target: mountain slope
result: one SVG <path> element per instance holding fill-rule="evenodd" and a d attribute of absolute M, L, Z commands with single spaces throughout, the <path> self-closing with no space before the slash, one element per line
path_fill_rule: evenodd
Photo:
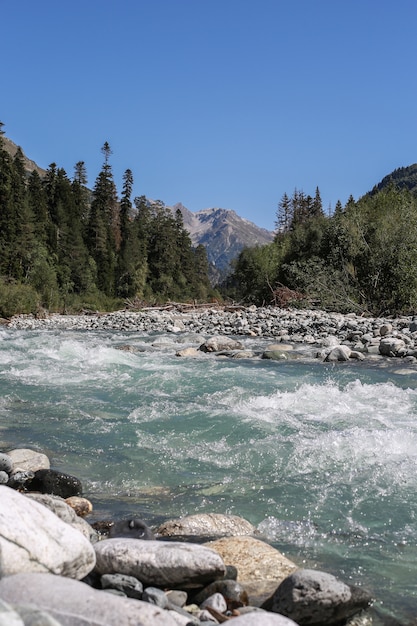
<path fill-rule="evenodd" d="M 409 166 L 398 168 L 386 176 L 374 187 L 370 193 L 372 195 L 392 184 L 399 188 L 406 188 L 416 195 L 417 193 L 417 164 L 413 164 Z"/>
<path fill-rule="evenodd" d="M 221 275 L 226 274 L 231 262 L 240 252 L 244 247 L 249 246 L 263 245 L 272 242 L 275 233 L 259 227 L 250 221 L 240 217 L 235 211 L 218 208 L 210 208 L 195 212 L 190 211 L 179 202 L 170 209 L 174 212 L 179 209 L 182 214 L 185 228 L 189 231 L 194 246 L 202 244 L 206 247 L 209 262 L 216 268 Z"/>

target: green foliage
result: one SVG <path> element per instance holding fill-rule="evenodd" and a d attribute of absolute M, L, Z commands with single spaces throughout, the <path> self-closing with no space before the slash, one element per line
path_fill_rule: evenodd
<path fill-rule="evenodd" d="M 342 311 L 367 311 L 377 314 L 395 314 L 416 312 L 417 305 L 417 197 L 405 189 L 399 189 L 392 184 L 380 191 L 365 196 L 356 202 L 351 195 L 344 208 L 339 201 L 332 217 L 325 217 L 321 209 L 316 211 L 305 209 L 314 205 L 319 208 L 318 191 L 314 200 L 296 191 L 291 201 L 285 193 L 279 205 L 278 222 L 281 226 L 272 245 L 244 250 L 236 264 L 232 279 L 235 298 L 260 304 L 267 302 L 268 286 L 274 291 L 282 286 L 303 295 L 305 305 Z M 266 266 L 266 259 L 275 259 L 274 263 Z M 288 222 L 288 211 L 291 218 Z"/>
<path fill-rule="evenodd" d="M 23 314 L 36 313 L 40 306 L 39 297 L 35 289 L 29 285 L 11 282 L 0 278 L 0 317 L 9 318 L 16 314 Z"/>
<path fill-rule="evenodd" d="M 213 292 L 208 279 L 208 263 L 204 247 L 193 248 L 179 212 L 175 215 L 160 202 L 151 203 L 143 196 L 131 201 L 133 178 L 131 170 L 125 172 L 121 197 L 119 202 L 110 163 L 111 149 L 107 142 L 102 146 L 104 161 L 91 193 L 86 187 L 87 177 L 84 161 L 76 163 L 72 182 L 63 169 L 52 162 L 42 180 L 37 172 L 27 175 L 21 150 L 12 159 L 3 146 L 2 137 L 3 131 L 0 123 L 0 273 L 2 280 L 2 304 L 3 316 L 19 312 L 35 312 L 39 306 L 51 310 L 109 310 L 122 307 L 125 300 L 146 299 L 153 302 L 163 302 L 170 299 L 189 301 L 209 298 Z"/>

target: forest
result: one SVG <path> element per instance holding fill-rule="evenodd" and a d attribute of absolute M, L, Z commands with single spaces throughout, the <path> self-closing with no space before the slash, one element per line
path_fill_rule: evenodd
<path fill-rule="evenodd" d="M 273 243 L 264 246 L 244 249 L 236 260 L 233 273 L 229 279 L 226 290 L 229 296 L 246 303 L 316 308 L 344 312 L 355 312 L 359 314 L 388 315 L 411 314 L 417 310 L 417 196 L 412 192 L 408 173 L 415 177 L 415 165 L 396 171 L 381 184 L 356 202 L 351 195 L 344 207 L 339 200 L 331 214 L 324 214 L 318 187 L 314 197 L 296 189 L 290 198 L 285 192 L 278 204 L 276 215 L 276 234 Z"/>
<path fill-rule="evenodd" d="M 0 122 L 0 317 L 7 318 L 17 313 L 104 311 L 176 301 L 194 303 L 225 301 L 245 305 L 318 308 L 335 311 L 377 315 L 411 314 L 417 310 L 417 165 L 396 170 L 371 191 L 356 201 L 351 195 L 344 207 L 339 200 L 333 211 L 324 212 L 318 186 L 313 197 L 296 188 L 291 197 L 284 193 L 277 206 L 275 239 L 271 244 L 244 248 L 233 264 L 229 278 L 215 290 L 211 285 L 206 250 L 202 244 L 194 248 L 179 210 L 175 214 L 160 201 L 150 201 L 144 196 L 132 198 L 133 176 L 131 169 L 125 170 L 120 198 L 115 184 L 110 160 L 112 152 L 107 142 L 102 146 L 103 164 L 92 189 L 88 189 L 85 162 L 75 163 L 72 179 L 53 162 L 42 178 L 36 170 L 28 174 L 21 149 L 12 157 L 3 145 L 3 126 Z"/>
<path fill-rule="evenodd" d="M 107 142 L 102 146 L 103 164 L 91 191 L 86 187 L 87 174 L 84 162 L 75 163 L 73 179 L 53 162 L 42 179 L 36 170 L 28 174 L 24 167 L 23 154 L 19 148 L 13 159 L 4 148 L 2 123 L 0 125 L 0 317 L 7 318 L 16 313 L 40 314 L 44 311 L 74 312 L 118 309 L 130 304 L 164 302 L 169 300 L 205 302 L 219 295 L 210 287 L 206 249 L 201 245 L 194 248 L 179 211 L 174 215 L 161 201 L 150 202 L 143 196 L 132 198 L 133 174 L 129 168 L 123 175 L 123 186 L 119 199 L 110 162 L 111 148 Z"/>

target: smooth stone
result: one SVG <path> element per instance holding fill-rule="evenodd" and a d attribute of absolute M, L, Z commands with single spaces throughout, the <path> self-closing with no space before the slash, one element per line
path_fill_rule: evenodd
<path fill-rule="evenodd" d="M 166 609 L 169 603 L 168 599 L 164 591 L 158 588 L 149 586 L 144 591 L 141 598 L 145 601 L 155 605 L 162 609 Z"/>
<path fill-rule="evenodd" d="M 166 592 L 169 602 L 180 607 L 181 608 L 185 606 L 187 602 L 188 598 L 188 594 L 184 591 L 180 590 L 169 590 Z"/>
<path fill-rule="evenodd" d="M 64 626 L 177 626 L 178 622 L 169 613 L 142 601 L 123 597 L 97 590 L 79 581 L 49 574 L 41 574 L 21 574 L 0 578 L 0 598 L 11 604 L 29 604 L 48 613 Z"/>
<path fill-rule="evenodd" d="M 142 599 L 143 589 L 143 585 L 137 578 L 120 574 L 103 574 L 100 579 L 101 587 L 104 589 L 111 589 L 121 591 L 127 596 L 138 600 Z"/>
<path fill-rule="evenodd" d="M 2 470 L 0 472 L 0 484 L 5 485 L 7 484 L 9 480 L 9 476 L 7 472 Z"/>
<path fill-rule="evenodd" d="M 159 586 L 164 588 L 179 587 L 186 585 L 203 584 L 224 576 L 225 566 L 220 556 L 214 551 L 204 546 L 189 543 L 156 541 L 151 540 L 145 541 L 128 538 L 104 539 L 94 545 L 97 561 L 96 569 L 100 574 L 113 573 L 120 573 L 137 577 L 144 585 Z"/>
<path fill-rule="evenodd" d="M 79 479 L 73 476 L 54 470 L 46 469 L 42 469 L 35 472 L 35 477 L 29 482 L 28 489 L 31 491 L 37 491 L 48 494 L 57 495 L 65 499 L 72 496 L 82 496 L 82 485 Z"/>
<path fill-rule="evenodd" d="M 328 573 L 315 570 L 301 569 L 288 576 L 279 586 L 271 598 L 265 602 L 262 608 L 290 617 L 301 626 L 308 625 L 320 626 L 337 624 L 349 618 L 359 611 L 368 607 L 372 599 L 370 595 L 362 589 L 348 585 Z"/>
<path fill-rule="evenodd" d="M 263 611 L 256 611 L 233 618 L 233 626 L 298 626 L 294 621 L 284 616 L 270 613 Z"/>
<path fill-rule="evenodd" d="M 257 529 L 248 521 L 238 516 L 213 513 L 201 513 L 167 521 L 160 525 L 155 534 L 167 537 L 178 536 L 194 536 L 217 537 L 245 535 L 253 535 L 258 533 Z"/>
<path fill-rule="evenodd" d="M 13 462 L 12 457 L 8 454 L 4 453 L 0 453 L 0 471 L 2 471 L 8 474 L 12 473 L 13 467 Z"/>
<path fill-rule="evenodd" d="M 241 537 L 228 537 L 209 542 L 204 544 L 217 552 L 226 564 L 235 566 L 238 572 L 238 576 L 237 580 L 243 584 L 247 582 L 258 581 L 271 581 L 278 584 L 290 574 L 297 570 L 297 565 L 288 559 L 276 549 L 268 544 L 256 538 L 239 536 Z"/>
<path fill-rule="evenodd" d="M 30 449 L 19 448 L 11 450 L 7 453 L 12 460 L 13 467 L 25 471 L 30 471 L 35 472 L 42 469 L 50 469 L 50 462 L 48 457 L 44 454 Z"/>
<path fill-rule="evenodd" d="M 9 576 L 13 574 L 31 572 L 50 572 L 64 576 L 80 579 L 86 576 L 95 566 L 95 551 L 89 540 L 80 532 L 61 520 L 45 506 L 6 486 L 0 486 L 0 499 L 1 503 L 0 514 L 0 576 Z"/>
<path fill-rule="evenodd" d="M 140 539 L 145 540 L 152 540 L 155 538 L 153 533 L 149 527 L 141 520 L 137 519 L 130 519 L 126 520 L 119 520 L 110 525 L 108 536 L 112 538 L 120 537 Z"/>
<path fill-rule="evenodd" d="M 99 538 L 98 534 L 84 519 L 80 518 L 72 508 L 61 497 L 52 495 L 28 492 L 24 494 L 26 498 L 28 498 L 41 504 L 57 515 L 61 520 L 80 532 L 88 539 L 92 542 L 96 542 Z"/>
<path fill-rule="evenodd" d="M 211 583 L 206 587 L 197 593 L 193 598 L 193 602 L 200 605 L 208 598 L 217 593 L 220 593 L 226 601 L 227 609 L 232 610 L 249 604 L 248 596 L 245 589 L 239 582 L 232 580 L 218 580 Z"/>
<path fill-rule="evenodd" d="M 225 613 L 227 610 L 227 605 L 226 601 L 224 597 L 221 593 L 217 592 L 207 598 L 201 603 L 200 608 L 203 609 L 211 608 L 215 610 L 220 613 Z"/>
<path fill-rule="evenodd" d="M 183 349 L 176 352 L 176 356 L 181 357 L 196 357 L 200 356 L 200 353 L 198 349 L 194 347 L 189 347 Z"/>
<path fill-rule="evenodd" d="M 335 362 L 348 361 L 351 355 L 351 349 L 347 346 L 343 345 L 339 345 L 332 348 L 328 355 L 323 359 L 327 362 Z"/>
<path fill-rule="evenodd" d="M 388 323 L 384 323 L 386 324 L 382 324 L 379 328 L 379 333 L 381 336 L 385 336 L 393 332 L 393 328 L 392 324 Z"/>
<path fill-rule="evenodd" d="M 93 506 L 91 502 L 87 499 L 79 496 L 71 496 L 67 498 L 66 497 L 65 501 L 75 512 L 78 517 L 84 517 L 90 514 L 93 510 Z"/>
<path fill-rule="evenodd" d="M 379 351 L 381 355 L 386 356 L 400 356 L 406 353 L 405 343 L 402 339 L 398 339 L 393 337 L 386 337 L 382 338 L 379 344 Z"/>
<path fill-rule="evenodd" d="M 236 340 L 229 337 L 220 335 L 217 335 L 210 338 L 199 347 L 199 350 L 205 352 L 217 352 L 231 350 L 235 350 L 244 349 L 242 343 Z"/>

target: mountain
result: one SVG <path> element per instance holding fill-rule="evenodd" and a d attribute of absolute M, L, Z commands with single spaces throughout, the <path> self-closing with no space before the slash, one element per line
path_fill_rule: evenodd
<path fill-rule="evenodd" d="M 412 165 L 395 169 L 395 170 L 386 176 L 376 185 L 369 194 L 373 195 L 392 184 L 399 188 L 406 188 L 416 195 L 417 193 L 417 164 L 412 164 Z"/>
<path fill-rule="evenodd" d="M 217 282 L 227 274 L 232 260 L 236 258 L 242 249 L 247 246 L 263 245 L 272 242 L 274 233 L 258 226 L 246 219 L 240 217 L 235 211 L 221 208 L 210 208 L 195 212 L 190 211 L 179 202 L 170 208 L 174 213 L 179 209 L 182 213 L 184 225 L 190 234 L 194 246 L 202 244 L 206 247 L 208 259 L 212 267 L 212 281 Z"/>
<path fill-rule="evenodd" d="M 23 153 L 23 160 L 25 169 L 29 175 L 32 171 L 36 170 L 41 177 L 42 177 L 46 174 L 46 170 L 45 170 L 38 166 L 35 162 L 31 160 Z M 19 147 L 12 141 L 3 135 L 2 138 L 4 149 L 13 157 L 14 157 Z"/>

